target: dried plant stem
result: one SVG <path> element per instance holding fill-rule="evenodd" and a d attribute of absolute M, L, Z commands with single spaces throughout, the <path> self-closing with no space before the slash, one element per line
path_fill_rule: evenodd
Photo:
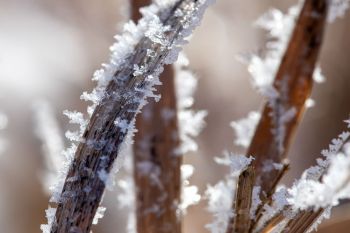
<path fill-rule="evenodd" d="M 241 199 L 242 194 L 246 198 L 251 198 L 252 191 L 248 189 L 253 187 L 255 181 L 256 184 L 261 186 L 261 199 L 264 204 L 271 198 L 266 195 L 273 192 L 275 181 L 279 179 L 281 170 L 273 169 L 273 163 L 281 163 L 285 157 L 291 143 L 292 137 L 304 112 L 305 102 L 310 95 L 313 83 L 312 78 L 315 66 L 321 46 L 326 21 L 329 2 L 326 0 L 305 0 L 304 4 L 297 22 L 290 41 L 275 78 L 273 86 L 278 95 L 271 97 L 265 105 L 262 116 L 248 150 L 247 154 L 255 157 L 255 160 L 239 178 L 239 180 L 244 179 L 254 183 L 242 182 L 238 183 L 245 183 L 247 187 L 242 186 L 238 186 L 237 196 L 237 200 Z M 249 207 L 243 210 L 236 206 L 236 210 L 237 218 L 244 218 L 239 224 L 248 222 L 249 213 Z M 263 172 L 265 167 L 272 167 L 271 171 Z M 250 224 L 243 226 L 237 226 L 237 228 L 249 228 Z M 255 168 L 255 180 L 253 179 L 254 175 L 252 167 Z M 246 192 L 239 191 L 246 190 Z"/>
<path fill-rule="evenodd" d="M 183 38 L 183 34 L 187 34 L 187 27 L 193 23 L 193 15 L 198 13 L 198 8 L 202 9 L 203 1 L 189 0 L 180 0 L 171 9 L 167 9 L 163 12 L 159 12 L 162 24 L 169 26 L 169 31 L 164 34 L 164 40 L 168 42 L 167 46 L 154 42 L 149 37 L 144 36 L 135 47 L 133 53 L 126 59 L 124 64 L 115 73 L 113 78 L 109 83 L 105 91 L 104 96 L 94 111 L 84 134 L 82 142 L 78 146 L 74 159 L 69 169 L 62 192 L 60 201 L 50 231 L 52 233 L 90 233 L 92 222 L 100 202 L 106 186 L 105 182 L 101 177 L 101 173 L 109 174 L 123 142 L 127 134 L 127 130 L 114 122 L 119 119 L 123 119 L 127 124 L 131 124 L 135 117 L 140 107 L 142 107 L 141 101 L 147 94 L 142 91 L 148 84 L 147 76 L 158 74 L 167 57 L 175 43 Z M 147 69 L 142 75 L 134 75 L 134 65 L 141 67 L 147 67 Z M 147 56 L 147 51 L 152 51 L 152 56 Z M 123 84 L 120 84 L 119 80 L 123 80 Z M 183 14 L 178 14 L 179 10 Z"/>
<path fill-rule="evenodd" d="M 278 177 L 272 187 L 273 187 L 271 191 L 265 195 L 270 198 L 265 202 L 260 203 L 257 209 L 255 214 L 255 218 L 252 222 L 250 226 L 250 232 L 252 232 L 256 225 L 263 216 L 263 208 L 265 204 L 272 204 L 273 200 L 272 199 L 273 192 L 285 173 L 289 170 L 289 164 L 284 164 Z"/>
<path fill-rule="evenodd" d="M 282 232 L 285 233 L 304 233 L 308 231 L 308 230 L 322 214 L 324 211 L 324 209 L 321 209 L 317 211 L 310 210 L 312 211 L 303 211 L 297 214 L 293 219 L 289 221 L 286 227 Z"/>
<path fill-rule="evenodd" d="M 244 233 L 248 232 L 249 228 L 247 226 L 250 221 L 250 211 L 251 203 L 252 199 L 251 199 L 254 182 L 254 167 L 250 166 L 244 171 L 243 171 L 241 175 L 245 179 L 238 179 L 238 187 L 243 187 L 238 189 L 237 190 L 235 204 L 236 213 L 236 217 L 231 219 L 229 223 L 227 233 L 233 233 L 237 232 Z M 249 196 L 245 194 L 250 193 Z"/>
<path fill-rule="evenodd" d="M 138 233 L 168 232 L 177 233 L 181 232 L 181 221 L 178 209 L 178 204 L 180 203 L 181 183 L 181 175 L 180 168 L 183 156 L 175 154 L 175 150 L 179 145 L 179 139 L 177 127 L 176 107 L 176 103 L 173 74 L 173 70 L 168 66 L 163 74 L 163 85 L 160 89 L 160 93 L 163 98 L 157 103 L 151 103 L 146 106 L 143 112 L 137 119 L 136 124 L 138 131 L 135 138 L 134 176 L 137 193 L 137 197 L 136 201 L 137 205 L 136 211 L 137 215 L 137 227 Z M 144 172 L 142 164 L 149 164 L 151 170 Z M 165 116 L 164 113 L 171 114 L 171 116 Z"/>
<path fill-rule="evenodd" d="M 177 204 L 180 203 L 181 185 L 181 173 L 180 168 L 182 161 L 182 156 L 174 153 L 179 144 L 179 136 L 177 124 L 177 110 L 174 79 L 174 71 L 172 66 L 165 66 L 164 72 L 161 75 L 162 85 L 159 89 L 159 93 L 162 97 L 159 102 L 150 102 L 136 120 L 136 127 L 138 131 L 135 136 L 134 153 L 134 176 L 136 191 L 136 211 L 137 233 L 167 232 L 181 233 L 181 222 Z M 152 2 L 148 0 L 132 0 L 132 20 L 137 21 L 140 17 L 139 8 Z M 151 166 L 151 170 L 147 172 L 144 171 L 143 164 L 147 164 Z"/>

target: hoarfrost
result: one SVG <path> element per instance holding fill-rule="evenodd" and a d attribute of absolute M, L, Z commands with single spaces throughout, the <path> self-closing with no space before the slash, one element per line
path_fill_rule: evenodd
<path fill-rule="evenodd" d="M 99 219 L 103 218 L 104 214 L 106 210 L 106 208 L 104 207 L 99 206 L 97 210 L 92 223 L 95 225 L 98 224 Z"/>
<path fill-rule="evenodd" d="M 234 188 L 237 181 L 231 178 L 226 177 L 226 179 L 219 182 L 213 186 L 208 186 L 205 192 L 206 199 L 208 200 L 208 211 L 213 214 L 213 219 L 212 223 L 206 225 L 205 227 L 212 233 L 225 233 L 228 225 L 228 220 L 234 216 L 234 213 L 232 209 L 232 202 L 234 194 L 233 186 Z"/>
<path fill-rule="evenodd" d="M 40 176 L 42 180 L 44 189 L 48 194 L 52 194 L 52 188 L 55 183 L 59 177 L 59 173 L 63 168 L 66 162 L 66 160 L 63 154 L 64 148 L 65 147 L 63 138 L 61 130 L 59 124 L 56 119 L 54 111 L 49 103 L 45 101 L 38 101 L 33 105 L 34 117 L 35 132 L 42 144 L 42 150 L 43 156 L 45 163 L 45 168 L 43 176 Z"/>
<path fill-rule="evenodd" d="M 198 82 L 191 71 L 188 68 L 189 62 L 184 53 L 180 53 L 178 61 L 175 64 L 175 84 L 177 100 L 178 114 L 179 129 L 181 144 L 179 148 L 174 152 L 177 154 L 184 154 L 190 151 L 195 151 L 199 148 L 193 138 L 199 135 L 205 125 L 204 119 L 207 115 L 207 112 L 203 110 L 197 111 L 192 110 L 191 108 L 194 104 L 194 100 L 193 96 Z"/>
<path fill-rule="evenodd" d="M 260 113 L 255 111 L 251 111 L 246 118 L 240 119 L 241 120 L 231 122 L 230 126 L 234 129 L 236 137 L 235 141 L 234 141 L 236 145 L 238 145 L 242 146 L 246 148 L 248 147 L 254 134 L 255 130 L 256 127 L 261 117 Z"/>
<path fill-rule="evenodd" d="M 349 6 L 349 0 L 330 0 L 330 9 L 328 15 L 328 21 L 330 22 L 334 22 L 336 18 L 340 18 L 344 17 L 346 11 L 348 10 Z"/>
<path fill-rule="evenodd" d="M 324 159 L 319 158 L 317 161 L 317 165 L 306 170 L 303 174 L 300 180 L 296 181 L 290 189 L 288 189 L 288 202 L 294 212 L 311 209 L 317 210 L 321 208 L 325 209 L 325 210 L 315 223 L 309 230 L 309 232 L 315 229 L 322 220 L 323 219 L 328 217 L 332 206 L 338 205 L 341 200 L 350 199 L 350 153 L 349 149 L 350 145 L 348 141 L 350 134 L 349 130 L 340 134 L 337 138 L 333 139 L 327 150 L 323 150 L 322 153 Z"/>
<path fill-rule="evenodd" d="M 192 175 L 194 171 L 194 167 L 191 165 L 187 164 L 183 164 L 181 167 L 182 188 L 181 201 L 179 207 L 182 214 L 186 214 L 186 211 L 189 206 L 197 204 L 201 199 L 201 197 L 198 193 L 198 189 L 195 185 L 190 185 L 189 179 Z"/>

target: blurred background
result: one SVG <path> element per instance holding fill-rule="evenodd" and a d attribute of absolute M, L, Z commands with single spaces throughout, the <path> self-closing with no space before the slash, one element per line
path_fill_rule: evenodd
<path fill-rule="evenodd" d="M 52 105 L 63 132 L 71 127 L 62 113 L 64 109 L 85 111 L 87 104 L 79 99 L 82 92 L 93 88 L 92 75 L 109 56 L 109 47 L 114 41 L 113 36 L 119 32 L 122 24 L 128 16 L 128 4 L 126 0 L 62 0 L 58 1 L 36 0 L 0 0 L 0 112 L 6 114 L 8 123 L 6 129 L 0 131 L 0 138 L 7 146 L 0 156 L 0 225 L 2 233 L 40 232 L 40 224 L 46 223 L 45 214 L 49 198 L 44 191 L 40 182 L 40 173 L 44 166 L 40 140 L 35 135 L 33 104 L 39 100 L 45 100 Z M 229 125 L 231 121 L 245 117 L 249 111 L 261 109 L 262 99 L 251 86 L 246 66 L 237 61 L 238 54 L 258 51 L 263 48 L 266 41 L 266 33 L 253 25 L 254 21 L 270 8 L 276 7 L 285 11 L 298 0 L 217 0 L 217 3 L 208 10 L 201 25 L 195 32 L 190 44 L 185 47 L 192 69 L 199 78 L 198 90 L 195 96 L 195 109 L 208 109 L 207 126 L 198 138 L 199 151 L 186 156 L 184 161 L 194 164 L 196 171 L 191 181 L 199 187 L 200 193 L 204 192 L 207 184 L 214 184 L 228 172 L 214 163 L 213 157 L 221 155 L 224 150 L 243 152 L 241 148 L 233 146 L 234 133 Z M 317 104 L 307 112 L 297 132 L 289 154 L 291 169 L 283 182 L 288 185 L 298 178 L 303 170 L 311 165 L 322 149 L 327 147 L 331 139 L 346 128 L 342 121 L 349 117 L 350 79 L 350 13 L 328 25 L 320 61 L 323 72 L 327 79 L 326 83 L 314 85 L 313 96 Z M 118 209 L 116 192 L 107 192 L 104 203 L 107 208 L 105 216 L 93 230 L 97 233 L 114 233 L 125 232 L 125 211 Z M 203 200 L 199 205 L 190 208 L 184 222 L 185 232 L 207 232 L 203 226 L 212 219 L 205 209 L 206 204 Z M 347 232 L 350 208 L 346 204 L 334 210 L 334 219 L 324 223 L 322 232 Z"/>

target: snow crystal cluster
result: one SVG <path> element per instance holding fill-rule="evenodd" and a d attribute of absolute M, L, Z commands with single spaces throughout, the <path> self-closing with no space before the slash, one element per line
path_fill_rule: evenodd
<path fill-rule="evenodd" d="M 206 110 L 195 111 L 190 108 L 194 105 L 194 100 L 193 96 L 196 89 L 198 80 L 188 68 L 189 62 L 184 53 L 180 53 L 177 61 L 175 64 L 175 84 L 177 100 L 179 130 L 181 145 L 175 153 L 180 154 L 184 154 L 191 151 L 195 151 L 199 148 L 193 138 L 199 135 L 205 125 L 204 117 L 205 118 L 207 114 Z"/>
<path fill-rule="evenodd" d="M 346 131 L 339 135 L 338 138 L 332 140 L 332 144 L 330 144 L 329 149 L 321 152 L 325 159 L 317 159 L 317 166 L 314 166 L 305 171 L 300 180 L 294 183 L 293 187 L 289 191 L 290 197 L 287 199 L 294 209 L 304 210 L 310 208 L 317 209 L 338 205 L 340 200 L 350 198 L 350 143 L 347 142 L 350 136 L 350 132 Z"/>
<path fill-rule="evenodd" d="M 323 209 L 323 213 L 319 217 L 315 223 L 310 227 L 308 233 L 316 229 L 318 224 L 325 218 L 329 217 L 332 206 L 338 205 L 340 200 L 346 199 L 350 199 L 350 144 L 348 141 L 350 137 L 350 132 L 347 131 L 340 134 L 337 138 L 333 139 L 328 149 L 322 151 L 323 158 L 317 159 L 317 165 L 310 168 L 305 171 L 300 179 L 296 181 L 290 189 L 283 186 L 278 187 L 277 190 L 273 196 L 271 205 L 265 204 L 263 208 L 264 212 L 263 217 L 260 219 L 256 228 L 256 232 L 259 232 L 271 218 L 282 212 L 286 218 L 274 230 L 274 232 L 280 232 L 288 222 L 296 216 L 296 214 L 303 210 L 316 210 Z"/>
<path fill-rule="evenodd" d="M 180 142 L 180 146 L 175 150 L 175 154 L 183 155 L 192 151 L 197 151 L 198 147 L 197 144 L 193 138 L 199 135 L 205 125 L 204 119 L 207 115 L 207 111 L 203 110 L 196 111 L 192 109 L 194 102 L 194 98 L 193 96 L 197 86 L 198 80 L 189 68 L 189 61 L 184 53 L 179 53 L 178 60 L 174 63 L 175 73 L 175 87 L 177 102 L 177 108 L 178 116 L 177 114 Z M 184 164 L 181 166 L 182 188 L 181 202 L 179 206 L 181 213 L 185 214 L 188 206 L 195 205 L 200 201 L 201 197 L 198 193 L 198 189 L 195 185 L 190 185 L 189 179 L 194 172 L 194 167 L 188 164 Z"/>

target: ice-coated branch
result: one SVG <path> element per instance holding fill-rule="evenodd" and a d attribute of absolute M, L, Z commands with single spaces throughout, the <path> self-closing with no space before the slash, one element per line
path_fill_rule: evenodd
<path fill-rule="evenodd" d="M 267 202 L 269 198 L 268 194 L 272 193 L 282 170 L 277 165 L 282 163 L 285 157 L 294 132 L 302 116 L 305 106 L 305 102 L 310 95 L 313 81 L 312 77 L 316 64 L 322 41 L 329 4 L 328 0 L 305 0 L 304 5 L 298 19 L 288 46 L 282 60 L 274 80 L 273 87 L 268 95 L 269 99 L 265 106 L 260 120 L 248 150 L 247 154 L 255 157 L 254 161 L 241 175 L 239 179 L 244 181 L 239 181 L 242 185 L 238 186 L 236 200 L 251 198 L 254 182 L 261 187 L 261 192 L 262 204 Z M 243 208 L 236 206 L 236 210 L 235 229 L 246 229 L 239 232 L 247 232 L 251 224 L 248 205 Z"/>
<path fill-rule="evenodd" d="M 206 8 L 211 1 L 201 0 L 181 0 L 179 1 L 167 1 L 167 4 L 155 3 L 142 11 L 143 15 L 136 26 L 132 23 L 127 24 L 124 35 L 118 38 L 119 42 L 114 47 L 110 64 L 105 65 L 105 69 L 98 72 L 96 76 L 99 82 L 97 89 L 90 95 L 85 94 L 83 98 L 93 100 L 95 104 L 90 109 L 91 117 L 81 138 L 71 165 L 68 172 L 55 215 L 51 222 L 50 233 L 56 233 L 77 232 L 88 233 L 105 189 L 108 176 L 116 159 L 127 134 L 133 131 L 133 122 L 136 115 L 145 103 L 145 98 L 158 97 L 153 94 L 154 86 L 159 83 L 157 76 L 162 72 L 162 64 L 174 62 L 180 49 L 186 42 L 185 38 L 191 34 L 194 27 L 198 25 Z"/>

